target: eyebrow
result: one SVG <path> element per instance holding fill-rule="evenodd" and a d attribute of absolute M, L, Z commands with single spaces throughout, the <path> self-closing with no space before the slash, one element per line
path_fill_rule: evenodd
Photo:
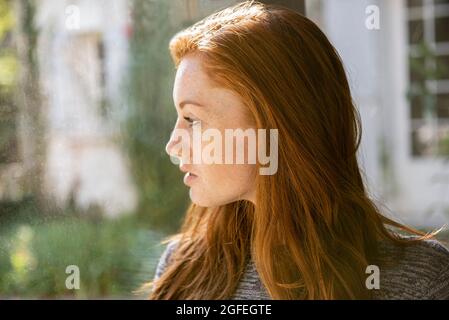
<path fill-rule="evenodd" d="M 189 104 L 194 105 L 199 107 L 203 107 L 203 105 L 194 101 L 190 100 L 186 100 L 181 102 L 180 103 L 179 105 L 181 110 L 183 108 L 185 104 Z"/>

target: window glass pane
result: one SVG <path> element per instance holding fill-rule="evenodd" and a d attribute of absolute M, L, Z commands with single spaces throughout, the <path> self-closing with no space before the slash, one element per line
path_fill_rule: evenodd
<path fill-rule="evenodd" d="M 439 17 L 428 17 L 429 21 L 434 24 L 434 39 L 425 37 L 425 25 L 422 19 L 425 6 L 429 5 L 429 1 L 419 0 L 407 0 L 406 4 L 409 9 L 408 34 L 409 44 L 413 46 L 414 55 L 409 57 L 409 76 L 411 97 L 409 101 L 410 109 L 409 113 L 413 124 L 411 135 L 411 148 L 413 156 L 449 155 L 449 92 L 447 92 L 447 81 L 449 81 L 449 54 L 437 55 L 427 50 L 421 51 L 424 42 L 432 47 L 449 43 L 449 16 L 445 16 L 441 9 L 445 9 L 444 5 L 449 5 L 449 0 L 432 0 Z M 426 80 L 436 80 L 438 94 L 432 95 L 425 89 Z M 430 116 L 438 119 L 426 121 L 428 111 Z"/>
<path fill-rule="evenodd" d="M 412 57 L 410 58 L 409 59 L 410 81 L 411 83 L 422 82 L 426 79 L 425 66 L 425 58 L 421 57 Z"/>
<path fill-rule="evenodd" d="M 441 17 L 435 18 L 435 41 L 438 42 L 448 42 L 449 40 L 449 16 L 444 16 L 446 17 Z"/>
<path fill-rule="evenodd" d="M 422 0 L 407 0 L 407 6 L 409 7 L 422 6 Z"/>
<path fill-rule="evenodd" d="M 410 20 L 408 24 L 409 26 L 409 43 L 412 44 L 416 44 L 423 41 L 424 27 L 423 21 L 421 20 Z"/>
<path fill-rule="evenodd" d="M 436 107 L 438 119 L 439 118 L 449 118 L 449 93 L 445 94 L 438 94 L 436 97 L 436 103 L 437 109 Z"/>
<path fill-rule="evenodd" d="M 436 78 L 440 80 L 447 79 L 449 79 L 449 55 L 445 55 L 443 56 L 438 56 L 436 59 L 436 68 L 437 66 L 436 74 Z"/>
<path fill-rule="evenodd" d="M 420 96 L 413 96 L 410 103 L 411 109 L 411 117 L 414 119 L 418 119 L 423 118 L 423 113 L 422 100 Z"/>

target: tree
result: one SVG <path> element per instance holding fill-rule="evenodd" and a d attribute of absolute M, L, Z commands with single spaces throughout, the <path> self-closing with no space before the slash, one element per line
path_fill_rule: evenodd
<path fill-rule="evenodd" d="M 13 12 L 10 1 L 4 0 L 0 0 L 0 90 L 0 163 L 5 164 L 18 161 L 17 156 L 17 128 L 16 123 L 17 111 L 17 107 L 14 100 L 14 90 L 16 82 L 17 68 L 17 59 L 12 40 L 12 32 L 14 24 Z"/>
<path fill-rule="evenodd" d="M 161 0 L 150 1 L 144 0 L 136 0 L 132 9 L 133 15 L 133 32 L 131 43 L 130 76 L 128 87 L 129 99 L 129 108 L 127 118 L 127 138 L 124 146 L 130 155 L 134 177 L 138 187 L 140 202 L 138 211 L 141 216 L 147 218 L 152 227 L 168 231 L 174 231 L 178 227 L 187 205 L 187 192 L 182 183 L 181 175 L 177 167 L 171 163 L 169 158 L 165 151 L 165 145 L 168 140 L 176 119 L 176 113 L 173 105 L 171 89 L 173 84 L 175 71 L 168 50 L 168 43 L 177 28 L 171 25 L 169 17 L 169 5 L 167 1 Z"/>
<path fill-rule="evenodd" d="M 44 195 L 42 191 L 42 182 L 43 166 L 45 153 L 44 126 L 39 85 L 39 76 L 36 50 L 38 34 L 34 26 L 35 1 L 23 0 L 14 0 L 16 21 L 15 32 L 15 39 L 19 64 L 18 85 L 19 91 L 17 91 L 17 102 L 19 114 L 18 121 L 18 128 L 21 159 L 25 173 L 24 181 L 25 193 L 33 196 L 36 200 L 37 205 L 43 208 L 44 204 Z"/>

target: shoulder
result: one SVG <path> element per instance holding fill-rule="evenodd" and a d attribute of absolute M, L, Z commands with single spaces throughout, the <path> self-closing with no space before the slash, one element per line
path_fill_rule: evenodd
<path fill-rule="evenodd" d="M 383 240 L 380 244 L 381 253 L 390 258 L 393 255 L 401 255 L 405 259 L 420 261 L 425 261 L 433 267 L 438 267 L 442 263 L 447 263 L 449 258 L 449 250 L 446 244 L 434 239 L 429 240 L 425 240 L 414 243 L 416 244 L 411 244 L 405 247 L 401 247 L 392 243 L 391 241 Z M 413 239 L 418 238 L 415 236 L 409 236 L 399 235 L 403 239 Z"/>
<path fill-rule="evenodd" d="M 381 267 L 380 275 L 381 291 L 386 298 L 425 299 L 449 299 L 449 250 L 444 244 L 436 240 L 424 240 L 415 244 L 404 247 L 398 246 L 388 241 L 382 242 L 380 249 L 381 261 L 385 263 L 383 268 Z M 412 238 L 412 236 L 400 236 L 403 238 Z"/>
<path fill-rule="evenodd" d="M 156 271 L 155 273 L 154 280 L 157 280 L 164 272 L 168 265 L 169 265 L 172 254 L 176 249 L 178 245 L 179 241 L 178 239 L 174 239 L 169 241 L 165 248 L 165 249 L 160 257 L 156 267 Z"/>

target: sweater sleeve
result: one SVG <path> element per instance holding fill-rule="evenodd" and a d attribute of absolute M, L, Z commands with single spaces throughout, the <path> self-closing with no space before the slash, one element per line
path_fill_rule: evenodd
<path fill-rule="evenodd" d="M 160 257 L 157 265 L 155 274 L 153 282 L 154 281 L 156 281 L 165 271 L 170 262 L 170 258 L 175 249 L 176 249 L 178 242 L 177 240 L 171 240 L 173 241 L 169 242 L 164 251 Z"/>
<path fill-rule="evenodd" d="M 438 276 L 432 283 L 432 284 L 429 289 L 429 299 L 436 300 L 449 300 L 449 262 L 443 265 L 442 264 L 442 268 Z"/>
<path fill-rule="evenodd" d="M 427 295 L 428 299 L 437 300 L 449 300 L 449 252 L 448 248 L 439 242 L 434 242 L 436 243 L 435 247 L 438 252 L 438 260 L 441 266 L 437 275 L 431 283 Z"/>

